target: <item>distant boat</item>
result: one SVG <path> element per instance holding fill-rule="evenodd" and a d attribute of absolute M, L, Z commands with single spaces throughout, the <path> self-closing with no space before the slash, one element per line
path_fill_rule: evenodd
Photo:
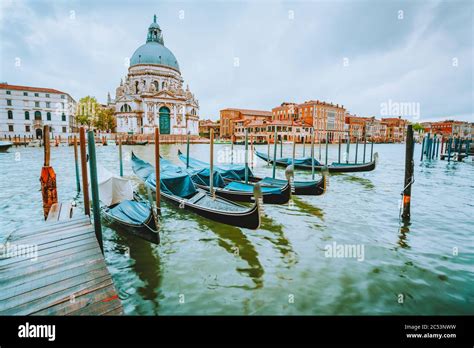
<path fill-rule="evenodd" d="M 0 152 L 7 152 L 9 148 L 13 145 L 13 143 L 8 141 L 0 141 Z"/>
<path fill-rule="evenodd" d="M 28 144 L 29 147 L 41 147 L 41 141 L 37 139 L 30 141 Z"/>
<path fill-rule="evenodd" d="M 98 167 L 98 179 L 99 195 L 101 203 L 101 213 L 103 218 L 108 222 L 119 226 L 128 232 L 155 244 L 159 244 L 160 240 L 156 222 L 156 213 L 149 203 L 140 198 L 134 191 L 130 180 L 115 175 L 102 167 Z"/>
<path fill-rule="evenodd" d="M 340 163 L 334 162 L 326 167 L 314 158 L 314 167 L 316 171 L 320 171 L 326 168 L 331 172 L 337 172 L 341 173 L 348 172 L 359 172 L 374 171 L 378 157 L 378 153 L 374 153 L 374 159 L 370 162 L 361 164 L 349 163 Z M 298 169 L 308 170 L 312 170 L 312 161 L 311 157 L 306 157 L 304 158 L 295 158 L 294 163 L 294 167 Z M 292 164 L 292 158 L 276 158 L 276 165 L 285 167 Z M 256 155 L 261 159 L 265 160 L 266 162 L 273 163 L 273 159 L 265 154 L 260 152 L 256 151 Z"/>
<path fill-rule="evenodd" d="M 323 176 L 320 180 L 314 181 L 293 181 L 295 191 L 294 195 L 322 195 L 326 189 L 326 177 L 323 170 Z M 215 170 L 223 176 L 225 182 L 233 182 L 240 183 L 245 180 L 245 166 L 234 164 L 223 164 L 225 165 L 214 166 Z M 288 180 L 274 178 L 268 177 L 262 178 L 254 176 L 253 172 L 248 167 L 248 181 L 253 184 L 260 183 L 262 188 L 271 187 L 283 188 L 288 184 Z M 194 169 L 201 168 L 209 168 L 209 163 L 189 157 L 189 166 Z M 178 157 L 185 165 L 187 162 L 187 158 L 178 148 Z"/>
<path fill-rule="evenodd" d="M 228 181 L 224 179 L 215 168 L 213 180 L 214 184 L 214 191 L 217 196 L 237 202 L 254 202 L 253 191 L 255 184 L 249 181 L 248 183 L 237 181 Z M 288 179 L 283 187 L 267 186 L 261 186 L 261 189 L 263 197 L 263 203 L 270 204 L 286 204 L 291 198 L 291 187 L 290 182 Z M 190 167 L 187 171 L 196 186 L 206 191 L 210 191 L 209 182 L 210 184 L 210 171 L 209 167 L 198 167 L 191 169 Z M 161 159 L 163 161 L 169 161 Z"/>

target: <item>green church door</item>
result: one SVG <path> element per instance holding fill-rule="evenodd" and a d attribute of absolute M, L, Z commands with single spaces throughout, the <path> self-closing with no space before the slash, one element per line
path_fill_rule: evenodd
<path fill-rule="evenodd" d="M 160 134 L 170 134 L 170 112 L 169 108 L 165 107 L 161 107 L 159 110 L 159 122 Z"/>

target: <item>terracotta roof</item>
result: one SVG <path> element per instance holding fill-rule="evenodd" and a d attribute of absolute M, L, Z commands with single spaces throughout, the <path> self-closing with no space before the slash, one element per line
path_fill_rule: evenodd
<path fill-rule="evenodd" d="M 243 115 L 247 115 L 264 116 L 271 117 L 272 115 L 271 111 L 257 110 L 246 109 L 232 108 L 228 108 L 220 110 L 223 111 L 237 111 L 243 114 Z"/>
<path fill-rule="evenodd" d="M 0 89 L 15 90 L 27 91 L 36 92 L 56 93 L 61 94 L 66 94 L 70 95 L 68 93 L 64 92 L 54 89 L 37 87 L 31 87 L 25 86 L 13 85 L 2 83 L 0 85 Z"/>

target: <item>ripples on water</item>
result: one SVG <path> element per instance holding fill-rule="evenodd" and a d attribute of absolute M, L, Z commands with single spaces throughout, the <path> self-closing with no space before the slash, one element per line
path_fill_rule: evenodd
<path fill-rule="evenodd" d="M 415 181 L 412 194 L 412 219 L 410 225 L 400 225 L 398 217 L 404 171 L 404 145 L 375 145 L 380 155 L 379 165 L 374 172 L 331 175 L 328 194 L 317 197 L 296 197 L 290 206 L 265 206 L 266 215 L 259 230 L 251 231 L 212 222 L 164 203 L 161 231 L 162 245 L 156 246 L 121 231 L 104 228 L 104 243 L 107 262 L 127 313 L 134 315 L 176 314 L 474 314 L 474 269 L 474 220 L 474 165 L 470 163 L 449 163 L 435 160 L 430 163 L 419 164 L 420 145 L 415 150 Z M 0 155 L 0 240 L 15 229 L 42 223 L 42 208 L 39 178 L 43 160 L 42 149 L 18 147 Z M 57 174 L 59 201 L 75 200 L 74 156 L 72 147 L 52 148 L 52 164 Z M 325 257 L 325 246 L 334 242 L 341 244 L 364 244 L 364 261 Z M 118 155 L 116 146 L 97 147 L 97 156 L 100 164 L 118 173 Z M 179 164 L 176 155 L 177 149 L 185 150 L 185 145 L 162 145 L 162 154 Z M 208 145 L 191 145 L 191 155 L 207 161 Z M 130 147 L 125 146 L 124 173 L 139 185 L 130 168 Z M 152 161 L 153 146 L 133 148 L 139 156 Z M 271 168 L 258 159 L 254 172 L 261 176 L 271 175 Z M 296 180 L 310 180 L 310 173 L 296 172 Z M 330 160 L 337 158 L 337 146 L 330 146 Z M 406 299 L 402 305 L 397 302 L 399 293 Z M 291 145 L 284 149 L 287 156 L 291 155 Z M 453 248 L 458 248 L 459 254 L 453 256 Z M 81 195 L 77 203 L 82 210 Z M 15 153 L 19 153 L 19 160 L 15 160 Z"/>

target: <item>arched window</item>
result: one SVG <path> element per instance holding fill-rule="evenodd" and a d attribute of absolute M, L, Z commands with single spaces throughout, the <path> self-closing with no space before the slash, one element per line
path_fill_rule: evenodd
<path fill-rule="evenodd" d="M 13 112 L 10 110 L 8 110 L 8 119 L 13 119 Z"/>
<path fill-rule="evenodd" d="M 131 112 L 131 108 L 128 104 L 124 104 L 123 106 L 122 104 L 120 111 L 123 112 Z"/>
<path fill-rule="evenodd" d="M 66 121 L 66 117 L 65 113 L 62 113 L 62 117 L 61 115 L 62 119 L 62 121 L 65 122 Z"/>
<path fill-rule="evenodd" d="M 51 113 L 49 112 L 47 112 L 47 120 L 50 121 L 51 121 Z"/>
<path fill-rule="evenodd" d="M 162 89 L 165 89 L 166 87 L 166 83 L 164 80 L 162 83 Z"/>
<path fill-rule="evenodd" d="M 191 112 L 192 115 L 196 115 L 196 110 L 194 109 L 192 109 Z"/>
<path fill-rule="evenodd" d="M 25 120 L 29 120 L 30 118 L 29 111 L 25 111 Z"/>
<path fill-rule="evenodd" d="M 40 111 L 35 111 L 35 120 L 42 120 L 42 116 Z"/>
<path fill-rule="evenodd" d="M 153 81 L 153 83 L 155 87 L 156 91 L 160 90 L 159 89 L 159 85 L 158 81 Z"/>

